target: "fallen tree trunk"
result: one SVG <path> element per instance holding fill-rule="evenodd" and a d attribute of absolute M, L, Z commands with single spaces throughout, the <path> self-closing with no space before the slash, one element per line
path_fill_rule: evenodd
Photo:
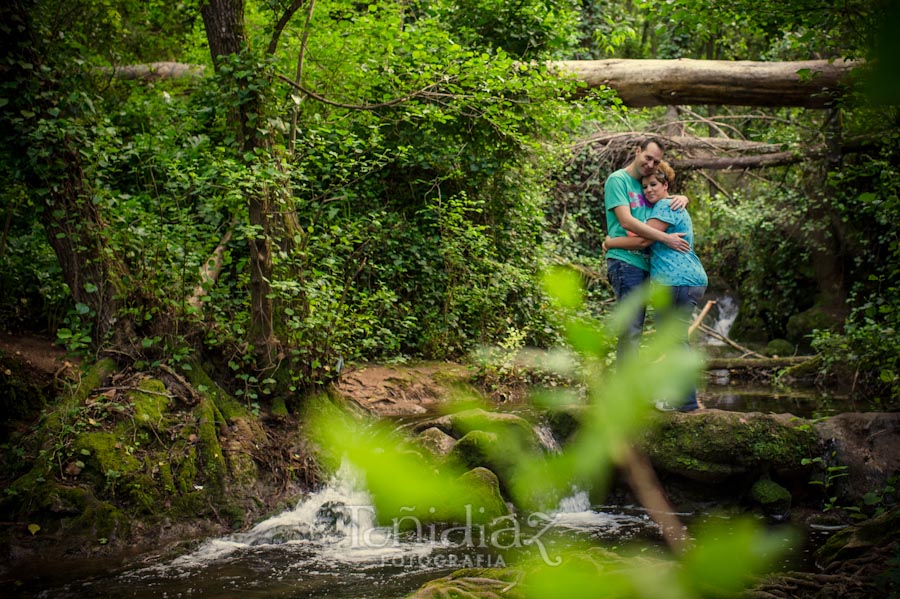
<path fill-rule="evenodd" d="M 550 65 L 585 82 L 589 88 L 608 87 L 615 90 L 626 106 L 643 107 L 667 105 L 742 105 L 746 106 L 828 108 L 844 93 L 843 87 L 852 70 L 862 65 L 861 61 L 840 59 L 780 62 L 734 61 L 682 59 L 669 60 L 613 59 L 589 61 L 555 61 Z M 117 78 L 150 80 L 198 77 L 203 75 L 203 66 L 169 62 L 121 66 L 108 69 Z"/>
<path fill-rule="evenodd" d="M 100 68 L 102 72 L 111 74 L 115 79 L 153 81 L 165 79 L 201 78 L 205 70 L 205 66 L 174 62 L 155 62 L 146 64 L 126 65 Z"/>
<path fill-rule="evenodd" d="M 790 356 L 786 357 L 754 358 L 714 358 L 707 361 L 706 366 L 707 370 L 727 369 L 732 371 L 737 370 L 765 370 L 785 368 L 799 365 L 813 360 L 816 356 Z"/>
<path fill-rule="evenodd" d="M 783 62 L 730 61 L 685 59 L 663 60 L 612 59 L 593 61 L 559 61 L 551 64 L 587 83 L 588 88 L 608 87 L 615 90 L 626 106 L 643 107 L 670 105 L 743 105 L 747 106 L 825 108 L 832 106 L 836 98 L 843 95 L 843 87 L 853 69 L 862 65 L 860 61 L 838 59 L 834 61 L 821 60 Z"/>

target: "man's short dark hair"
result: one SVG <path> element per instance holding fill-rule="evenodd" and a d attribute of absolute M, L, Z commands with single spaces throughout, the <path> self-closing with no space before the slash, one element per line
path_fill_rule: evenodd
<path fill-rule="evenodd" d="M 645 151 L 651 143 L 656 144 L 665 154 L 666 147 L 662 141 L 658 138 L 654 137 L 650 137 L 643 140 L 640 145 L 640 150 Z"/>

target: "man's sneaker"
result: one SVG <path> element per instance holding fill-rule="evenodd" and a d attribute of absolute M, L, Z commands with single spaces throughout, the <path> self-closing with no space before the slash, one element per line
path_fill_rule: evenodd
<path fill-rule="evenodd" d="M 658 401 L 653 405 L 656 409 L 662 412 L 673 412 L 678 410 L 664 401 Z"/>

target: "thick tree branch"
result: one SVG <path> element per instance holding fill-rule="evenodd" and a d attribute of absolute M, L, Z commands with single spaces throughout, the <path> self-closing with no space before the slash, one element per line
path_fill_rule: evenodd
<path fill-rule="evenodd" d="M 199 78 L 204 74 L 205 66 L 174 62 L 155 62 L 146 64 L 126 65 L 111 67 L 103 67 L 97 70 L 106 73 L 111 73 L 113 77 L 118 79 L 152 81 L 167 79 Z"/>
<path fill-rule="evenodd" d="M 695 169 L 717 170 L 738 169 L 750 169 L 789 165 L 812 159 L 821 159 L 828 150 L 824 144 L 786 150 L 781 145 L 716 137 L 712 138 L 683 136 L 671 137 L 657 136 L 665 142 L 673 155 L 668 161 L 677 171 Z M 616 152 L 627 152 L 648 134 L 637 132 L 599 132 L 574 144 L 576 148 L 588 145 L 599 145 Z M 871 137 L 859 137 L 843 141 L 839 151 L 844 154 L 863 151 L 872 146 L 876 140 Z"/>

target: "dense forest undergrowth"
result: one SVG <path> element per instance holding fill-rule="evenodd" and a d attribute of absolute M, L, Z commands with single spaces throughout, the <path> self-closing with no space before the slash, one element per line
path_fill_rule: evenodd
<path fill-rule="evenodd" d="M 696 0 L 665 3 L 442 1 L 424 4 L 215 0 L 170 6 L 162 2 L 13 0 L 0 9 L 4 56 L 0 89 L 0 228 L 0 408 L 3 418 L 3 513 L 12 528 L 50 546 L 62 521 L 96 540 L 98 552 L 126 529 L 135 513 L 189 523 L 191 515 L 220 530 L 239 528 L 321 481 L 325 468 L 308 444 L 306 410 L 324 401 L 345 368 L 366 362 L 463 361 L 485 386 L 548 382 L 519 370 L 515 357 L 564 346 L 606 372 L 615 355 L 603 324 L 591 325 L 591 344 L 575 333 L 585 322 L 616 323 L 603 254 L 603 181 L 632 156 L 635 141 L 650 134 L 665 140 L 696 228 L 696 250 L 710 275 L 709 297 L 735 297 L 741 308 L 731 336 L 763 355 L 815 355 L 805 375 L 820 387 L 847 389 L 882 411 L 896 410 L 900 389 L 900 246 L 894 224 L 900 214 L 897 69 L 896 2 L 734 2 L 727 6 Z M 610 58 L 745 61 L 856 60 L 852 77 L 830 90 L 827 108 L 732 105 L 726 95 L 717 105 L 627 107 L 613 89 L 562 76 L 552 62 Z M 577 274 L 584 301 L 560 301 L 542 282 L 543 273 L 560 265 Z M 203 68 L 131 78 L 124 67 L 164 61 Z"/>

